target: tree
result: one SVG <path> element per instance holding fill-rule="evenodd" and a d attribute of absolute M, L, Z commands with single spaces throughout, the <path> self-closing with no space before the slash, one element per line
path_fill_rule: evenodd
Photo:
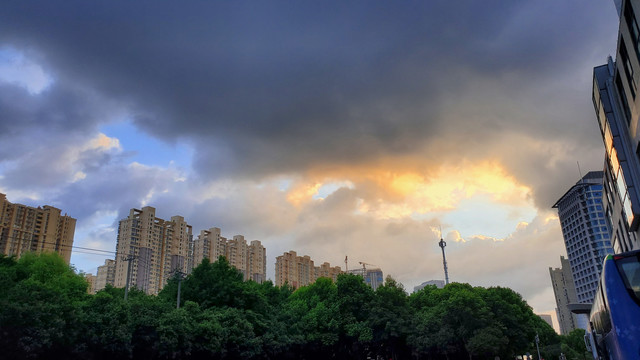
<path fill-rule="evenodd" d="M 127 358 L 131 357 L 133 349 L 132 350 L 131 313 L 129 303 L 124 301 L 123 297 L 124 293 L 124 289 L 120 288 L 113 288 L 110 284 L 107 287 L 96 294 L 83 304 L 84 322 L 84 332 L 82 339 L 86 347 L 87 354 L 94 354 L 95 359 L 108 359 Z M 139 290 L 133 290 L 132 293 L 134 297 Z"/>
<path fill-rule="evenodd" d="M 331 356 L 335 352 L 339 337 L 339 320 L 340 316 L 337 303 L 337 287 L 330 279 L 321 278 L 312 284 L 299 288 L 289 298 L 285 310 L 286 315 L 289 320 L 291 342 L 299 347 L 298 355 L 303 356 L 302 354 L 307 353 L 319 358 Z"/>
<path fill-rule="evenodd" d="M 4 356 L 17 359 L 31 357 L 47 358 L 52 357 L 75 357 L 81 350 L 77 346 L 81 331 L 81 304 L 88 296 L 86 292 L 87 284 L 83 277 L 79 275 L 58 255 L 54 253 L 45 253 L 38 255 L 29 253 L 24 255 L 17 261 L 3 257 L 0 261 L 0 280 L 5 286 L 0 292 L 0 345 Z"/>
<path fill-rule="evenodd" d="M 204 309 L 214 306 L 242 307 L 244 305 L 241 297 L 243 289 L 243 274 L 231 266 L 223 255 L 215 262 L 211 264 L 206 257 L 182 282 L 182 287 L 181 302 L 192 301 L 197 303 Z M 177 296 L 177 280 L 174 276 L 163 289 L 159 295 L 163 300 L 175 303 Z"/>
<path fill-rule="evenodd" d="M 355 356 L 366 348 L 373 338 L 372 330 L 368 323 L 370 304 L 374 297 L 373 289 L 365 284 L 362 277 L 352 274 L 340 274 L 337 279 L 337 296 L 336 301 L 340 318 L 340 328 L 339 353 L 346 357 L 350 357 Z"/>
<path fill-rule="evenodd" d="M 381 350 L 380 354 L 386 358 L 390 357 L 394 359 L 405 358 L 409 355 L 405 353 L 407 336 L 410 331 L 411 314 L 407 295 L 402 285 L 389 276 L 385 280 L 385 285 L 380 287 L 375 291 L 375 295 L 370 305 L 368 322 L 373 332 L 373 342 L 377 348 Z"/>
<path fill-rule="evenodd" d="M 591 358 L 591 354 L 587 350 L 584 342 L 585 330 L 583 329 L 575 329 L 568 334 L 561 336 L 562 348 L 562 352 L 566 354 L 568 359 L 581 359 L 585 360 Z"/>

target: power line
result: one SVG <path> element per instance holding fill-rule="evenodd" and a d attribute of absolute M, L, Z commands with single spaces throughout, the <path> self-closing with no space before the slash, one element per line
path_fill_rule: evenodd
<path fill-rule="evenodd" d="M 26 239 L 24 238 L 20 239 L 13 235 L 12 239 L 14 243 L 20 241 L 20 243 L 31 243 L 35 242 L 37 244 L 44 244 L 53 245 L 57 247 L 63 247 L 75 249 L 90 250 L 88 251 L 102 252 L 110 254 L 116 254 L 116 252 L 107 250 L 92 248 L 77 246 L 70 245 L 62 243 L 58 243 L 49 241 L 44 241 L 36 239 Z"/>

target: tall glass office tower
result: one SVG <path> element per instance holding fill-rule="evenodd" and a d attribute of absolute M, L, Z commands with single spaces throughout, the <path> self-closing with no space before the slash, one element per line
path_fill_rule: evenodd
<path fill-rule="evenodd" d="M 602 171 L 588 173 L 562 196 L 553 207 L 557 208 L 562 229 L 566 249 L 576 290 L 577 299 L 579 303 L 591 303 L 596 291 L 604 257 L 608 254 L 613 254 L 611 242 L 611 231 L 604 213 L 602 200 L 603 192 L 603 179 L 604 175 Z"/>

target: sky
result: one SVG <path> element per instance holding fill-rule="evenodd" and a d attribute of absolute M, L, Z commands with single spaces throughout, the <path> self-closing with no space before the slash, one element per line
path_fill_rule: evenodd
<path fill-rule="evenodd" d="M 13 203 L 56 206 L 77 220 L 74 246 L 115 251 L 118 221 L 128 215 L 129 209 L 153 205 L 159 218 L 183 215 L 196 234 L 205 228 L 220 227 L 225 238 L 241 233 L 249 240 L 259 239 L 267 249 L 267 276 L 273 279 L 275 257 L 289 250 L 344 268 L 345 255 L 352 269 L 362 262 L 376 265 L 411 290 L 424 281 L 444 278 L 439 239 L 444 237 L 450 280 L 480 286 L 505 286 L 516 290 L 539 313 L 552 313 L 555 307 L 548 268 L 560 266 L 560 256 L 567 256 L 554 204 L 585 172 L 603 168 L 604 152 L 591 101 L 592 70 L 615 52 L 618 21 L 613 2 L 600 0 L 472 1 L 407 2 L 370 1 L 222 2 L 6 2 L 0 5 L 0 190 Z M 74 251 L 70 262 L 80 271 L 94 273 L 107 257 Z"/>

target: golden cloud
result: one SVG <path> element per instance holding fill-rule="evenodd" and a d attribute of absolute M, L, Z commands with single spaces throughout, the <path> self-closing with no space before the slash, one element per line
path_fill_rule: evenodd
<path fill-rule="evenodd" d="M 419 214 L 424 214 L 437 211 L 451 211 L 463 200 L 478 195 L 486 195 L 494 203 L 516 206 L 531 206 L 531 189 L 521 183 L 496 161 L 473 162 L 463 161 L 453 164 L 445 164 L 435 169 L 422 167 L 415 165 L 411 166 L 405 161 L 395 165 L 389 163 L 348 167 L 315 169 L 300 177 L 287 191 L 287 198 L 290 203 L 296 206 L 313 201 L 319 189 L 325 185 L 338 182 L 351 184 L 351 188 L 359 199 L 356 213 L 365 213 L 380 218 L 399 218 Z"/>

